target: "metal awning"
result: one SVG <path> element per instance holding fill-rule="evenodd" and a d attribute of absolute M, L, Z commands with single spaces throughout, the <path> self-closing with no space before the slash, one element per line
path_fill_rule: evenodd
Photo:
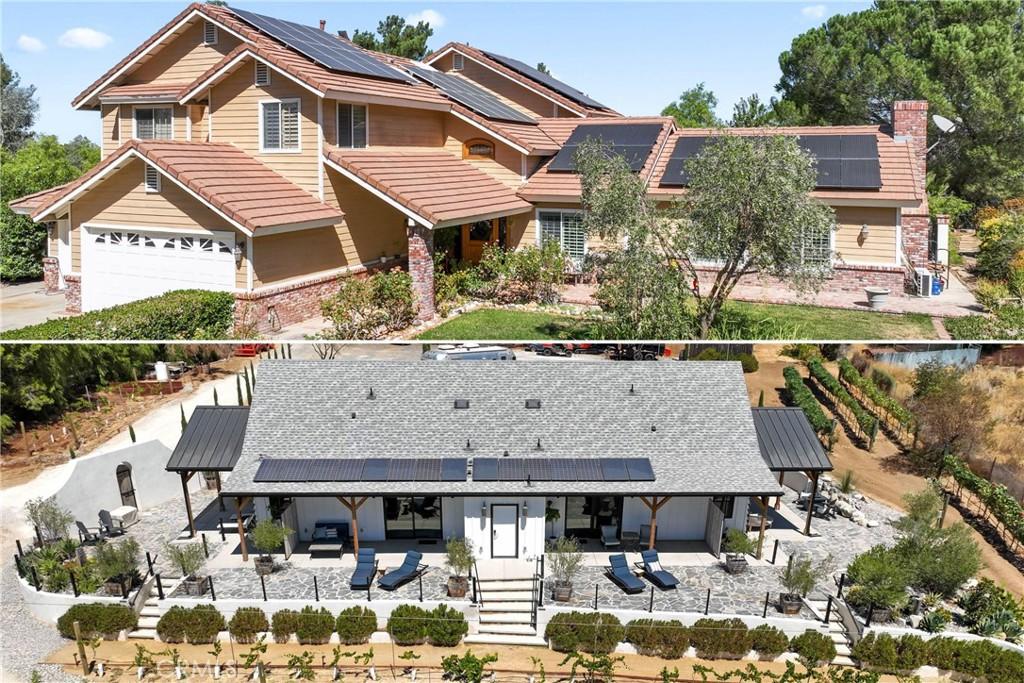
<path fill-rule="evenodd" d="M 800 408 L 790 407 L 775 408 L 757 407 L 752 410 L 760 452 L 771 471 L 778 472 L 798 471 L 809 472 L 831 471 L 833 467 L 822 445 L 803 412 Z"/>
<path fill-rule="evenodd" d="M 249 414 L 249 406 L 197 406 L 194 411 L 166 466 L 167 471 L 185 472 L 208 471 L 227 472 L 233 469 L 240 456 Z"/>

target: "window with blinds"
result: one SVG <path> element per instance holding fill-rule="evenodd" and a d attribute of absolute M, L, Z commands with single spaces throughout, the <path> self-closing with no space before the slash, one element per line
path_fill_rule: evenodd
<path fill-rule="evenodd" d="M 156 167 L 148 163 L 145 164 L 144 181 L 145 191 L 148 193 L 153 193 L 160 192 L 160 173 Z"/>
<path fill-rule="evenodd" d="M 577 264 L 583 261 L 586 253 L 586 241 L 582 223 L 582 214 L 578 212 L 558 211 L 541 211 L 539 217 L 542 245 L 552 242 L 559 244 L 565 253 Z"/>
<path fill-rule="evenodd" d="M 338 146 L 344 148 L 367 148 L 367 106 L 345 103 L 338 103 Z"/>
<path fill-rule="evenodd" d="M 173 115 L 171 107 L 161 107 L 159 108 L 135 108 L 134 113 L 135 139 L 173 139 Z"/>
<path fill-rule="evenodd" d="M 288 100 L 283 101 L 262 103 L 261 130 L 261 151 L 265 152 L 286 151 L 300 151 L 300 133 L 299 100 Z"/>

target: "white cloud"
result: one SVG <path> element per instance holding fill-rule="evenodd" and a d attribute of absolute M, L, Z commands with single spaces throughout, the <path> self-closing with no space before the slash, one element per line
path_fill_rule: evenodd
<path fill-rule="evenodd" d="M 803 7 L 800 13 L 805 17 L 815 19 L 819 19 L 823 18 L 826 12 L 826 8 L 824 4 L 817 4 Z"/>
<path fill-rule="evenodd" d="M 30 53 L 38 53 L 44 51 L 46 48 L 45 44 L 38 38 L 24 34 L 23 34 L 18 37 L 16 44 L 22 51 Z"/>
<path fill-rule="evenodd" d="M 426 21 L 433 29 L 438 29 L 444 26 L 446 22 L 445 17 L 438 11 L 431 9 L 427 9 L 420 12 L 414 13 L 406 17 L 406 23 L 414 25 L 421 21 Z"/>
<path fill-rule="evenodd" d="M 75 27 L 63 33 L 58 39 L 58 43 L 63 47 L 69 48 L 94 49 L 100 49 L 109 44 L 112 40 L 111 36 L 91 28 L 85 27 Z"/>

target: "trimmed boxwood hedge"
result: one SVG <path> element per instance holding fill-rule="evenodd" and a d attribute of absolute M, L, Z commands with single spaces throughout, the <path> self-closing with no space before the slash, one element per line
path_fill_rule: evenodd
<path fill-rule="evenodd" d="M 299 613 L 294 610 L 285 609 L 274 613 L 271 619 L 271 630 L 275 642 L 280 643 L 284 643 L 288 641 L 292 634 L 296 633 L 298 627 Z"/>
<path fill-rule="evenodd" d="M 554 615 L 545 628 L 545 637 L 553 649 L 560 652 L 585 652 L 591 654 L 610 654 L 624 637 L 625 631 L 618 618 L 613 615 L 599 612 L 569 612 Z"/>
<path fill-rule="evenodd" d="M 698 656 L 707 659 L 727 659 L 744 657 L 752 648 L 752 637 L 748 627 L 741 619 L 735 618 L 718 620 L 707 618 L 703 618 L 696 621 L 690 631 L 690 638 Z"/>
<path fill-rule="evenodd" d="M 690 645 L 689 631 L 679 620 L 671 620 L 637 619 L 629 622 L 625 628 L 625 639 L 635 647 L 638 653 L 649 656 L 655 656 L 667 659 L 676 659 L 682 657 Z"/>
<path fill-rule="evenodd" d="M 86 638 L 102 637 L 109 640 L 116 639 L 120 630 L 132 630 L 136 628 L 138 621 L 136 613 L 130 608 L 124 605 L 105 603 L 75 604 L 65 612 L 57 621 L 58 630 L 63 637 L 70 639 L 75 639 L 73 623 L 78 620 L 82 636 Z"/>
<path fill-rule="evenodd" d="M 889 634 L 870 632 L 853 647 L 852 657 L 866 667 L 885 673 L 899 673 L 927 665 L 973 677 L 985 677 L 991 683 L 1018 683 L 1024 680 L 1024 655 L 986 640 L 963 640 L 946 637 L 938 637 L 926 640 L 911 634 L 905 634 L 897 638 Z"/>
<path fill-rule="evenodd" d="M 787 650 L 789 645 L 789 639 L 782 630 L 767 624 L 763 624 L 751 629 L 750 633 L 752 649 L 756 651 L 762 659 L 774 659 Z"/>
<path fill-rule="evenodd" d="M 355 606 L 341 611 L 337 618 L 335 627 L 342 644 L 362 644 L 368 642 L 371 635 L 377 630 L 377 617 L 374 611 L 367 607 Z"/>
<path fill-rule="evenodd" d="M 297 623 L 295 633 L 300 644 L 323 644 L 328 642 L 335 625 L 335 618 L 327 608 L 317 609 L 311 606 L 305 606 L 297 616 Z"/>
<path fill-rule="evenodd" d="M 201 604 L 191 608 L 177 606 L 171 607 L 158 621 L 156 629 L 162 642 L 175 643 L 205 644 L 214 642 L 218 633 L 226 628 L 225 620 L 215 606 L 208 604 Z"/>
<path fill-rule="evenodd" d="M 431 615 L 429 611 L 414 605 L 407 605 L 403 604 L 394 608 L 388 620 L 388 631 L 396 644 L 405 646 L 423 644 L 427 641 L 428 623 Z"/>
<path fill-rule="evenodd" d="M 67 339 L 124 340 L 221 339 L 230 337 L 233 327 L 234 296 L 230 293 L 201 290 L 176 290 L 162 295 L 65 318 L 54 319 L 38 324 L 3 332 L 0 339 L 23 340 L 63 340 Z"/>
<path fill-rule="evenodd" d="M 240 607 L 232 617 L 228 624 L 228 631 L 237 642 L 247 644 L 256 642 L 257 634 L 269 630 L 269 622 L 262 609 L 255 607 Z"/>
<path fill-rule="evenodd" d="M 793 638 L 790 643 L 790 649 L 797 654 L 810 665 L 815 666 L 821 663 L 831 662 L 836 656 L 836 649 L 831 637 L 816 631 L 808 630 Z"/>
<path fill-rule="evenodd" d="M 430 620 L 428 624 L 428 640 L 432 645 L 444 647 L 453 647 L 459 644 L 464 636 L 468 633 L 468 624 L 463 613 L 440 603 L 430 614 Z"/>

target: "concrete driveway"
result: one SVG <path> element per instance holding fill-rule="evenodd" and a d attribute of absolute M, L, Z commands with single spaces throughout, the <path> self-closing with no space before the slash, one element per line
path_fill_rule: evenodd
<path fill-rule="evenodd" d="M 0 330 L 5 331 L 43 322 L 50 319 L 64 316 L 65 298 L 62 292 L 50 295 L 45 293 L 42 280 L 24 283 L 4 284 L 0 290 Z"/>

